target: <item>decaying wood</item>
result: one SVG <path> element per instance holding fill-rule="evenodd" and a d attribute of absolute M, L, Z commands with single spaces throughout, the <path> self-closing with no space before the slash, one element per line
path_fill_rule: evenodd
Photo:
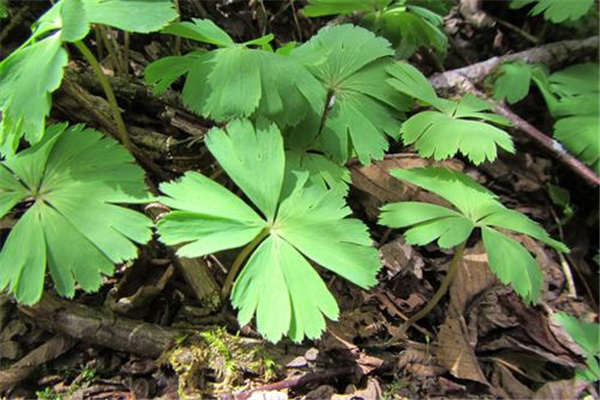
<path fill-rule="evenodd" d="M 521 61 L 529 63 L 541 63 L 546 65 L 550 68 L 560 65 L 572 59 L 588 54 L 594 54 L 598 52 L 599 42 L 599 36 L 595 36 L 580 40 L 568 40 L 547 44 L 520 52 L 500 57 L 494 57 L 485 61 L 435 75 L 429 80 L 436 90 L 458 89 L 466 81 L 477 84 L 492 73 L 501 64 L 507 62 Z"/>
<path fill-rule="evenodd" d="M 185 330 L 159 326 L 154 324 L 117 317 L 75 302 L 63 300 L 51 294 L 46 292 L 40 302 L 33 306 L 20 305 L 19 308 L 22 313 L 33 319 L 36 325 L 43 329 L 91 344 L 146 357 L 158 357 L 175 344 L 175 338 L 183 337 L 190 332 Z"/>

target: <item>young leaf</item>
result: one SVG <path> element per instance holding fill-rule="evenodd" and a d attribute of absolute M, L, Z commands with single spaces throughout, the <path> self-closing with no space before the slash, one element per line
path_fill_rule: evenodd
<path fill-rule="evenodd" d="M 394 53 L 385 39 L 377 37 L 365 29 L 349 25 L 340 25 L 322 29 L 307 42 L 293 51 L 291 57 L 303 63 L 319 80 L 329 93 L 329 109 L 324 128 L 320 131 L 312 128 L 319 127 L 323 109 L 318 110 L 312 117 L 307 119 L 301 129 L 315 142 L 320 142 L 313 150 L 323 151 L 340 163 L 344 163 L 350 156 L 349 149 L 353 149 L 362 163 L 368 163 L 372 159 L 381 159 L 388 146 L 386 136 L 396 137 L 401 111 L 407 109 L 408 105 L 407 99 L 392 89 L 385 80 L 389 77 L 385 69 L 392 61 L 390 57 Z M 323 54 L 329 55 L 323 60 Z"/>
<path fill-rule="evenodd" d="M 578 376 L 591 382 L 595 382 L 600 380 L 600 368 L 598 360 L 600 356 L 600 325 L 596 323 L 592 323 L 581 321 L 576 318 L 565 313 L 554 313 L 554 317 L 570 336 L 582 349 L 586 353 L 588 369 L 578 371 Z"/>
<path fill-rule="evenodd" d="M 555 23 L 561 23 L 569 20 L 574 21 L 584 16 L 594 4 L 594 0 L 577 0 L 573 1 L 557 0 L 512 0 L 510 4 L 510 8 L 515 9 L 519 9 L 531 4 L 536 4 L 529 13 L 531 15 L 538 15 L 543 13 L 545 19 Z"/>
<path fill-rule="evenodd" d="M 543 228 L 519 212 L 506 208 L 500 203 L 495 195 L 465 175 L 458 172 L 442 168 L 428 167 L 430 168 L 403 170 L 392 170 L 391 174 L 397 178 L 435 193 L 450 203 L 455 209 L 427 203 L 403 202 L 385 205 L 381 209 L 380 223 L 393 228 L 408 228 L 404 235 L 409 244 L 425 245 L 436 240 L 441 248 L 453 247 L 467 240 L 475 228 L 480 228 L 491 268 L 503 283 L 510 283 L 518 294 L 522 296 L 525 301 L 534 303 L 537 299 L 541 284 L 542 276 L 531 254 L 518 242 L 502 233 L 499 228 L 530 236 L 563 252 L 569 251 L 565 245 L 552 239 Z"/>
<path fill-rule="evenodd" d="M 186 80 L 183 90 L 183 102 L 195 113 L 220 122 L 242 117 L 249 117 L 256 114 L 270 119 L 282 126 L 294 126 L 311 110 L 321 112 L 326 94 L 317 80 L 302 66 L 287 56 L 264 49 L 269 47 L 268 42 L 274 37 L 271 35 L 245 43 L 238 44 L 224 31 L 209 20 L 194 19 L 193 22 L 181 22 L 170 24 L 163 32 L 217 46 L 216 50 L 204 53 L 195 52 L 181 57 L 170 57 L 166 60 L 159 60 L 149 65 L 146 71 L 146 82 L 157 85 L 157 91 L 162 91 L 181 75 L 186 75 Z M 260 45 L 263 49 L 253 49 L 248 46 Z"/>
<path fill-rule="evenodd" d="M 150 240 L 152 222 L 142 214 L 117 205 L 124 203 L 141 203 L 149 200 L 144 184 L 143 171 L 135 164 L 132 156 L 112 139 L 103 138 L 99 132 L 78 125 L 67 129 L 65 125 L 50 127 L 43 141 L 32 147 L 0 162 L 0 216 L 24 200 L 33 202 L 12 230 L 0 253 L 0 289 L 8 288 L 21 303 L 32 304 L 40 300 L 47 265 L 59 294 L 73 297 L 76 283 L 87 291 L 96 291 L 102 283 L 101 276 L 113 274 L 114 265 L 136 257 L 137 251 L 135 243 L 143 244 Z"/>
<path fill-rule="evenodd" d="M 162 241 L 168 244 L 184 244 L 178 251 L 179 256 L 195 257 L 247 244 L 258 245 L 235 282 L 231 296 L 232 304 L 239 310 L 238 319 L 242 325 L 248 323 L 255 314 L 258 330 L 271 341 L 276 342 L 285 334 L 300 342 L 304 337 L 318 338 L 325 328 L 325 317 L 335 320 L 338 316 L 338 308 L 335 300 L 308 260 L 309 259 L 364 288 L 374 285 L 379 263 L 376 249 L 372 248 L 366 226 L 358 220 L 345 218 L 351 213 L 344 200 L 345 190 L 339 187 L 327 190 L 318 185 L 309 185 L 307 173 L 291 173 L 284 177 L 285 170 L 283 141 L 277 127 L 261 123 L 255 128 L 249 121 L 234 121 L 224 130 L 214 128 L 207 136 L 207 146 L 227 173 L 260 211 L 261 216 L 231 192 L 202 175 L 192 172 L 188 173 L 178 182 L 160 185 L 166 196 L 160 200 L 175 210 L 159 222 L 158 229 Z"/>

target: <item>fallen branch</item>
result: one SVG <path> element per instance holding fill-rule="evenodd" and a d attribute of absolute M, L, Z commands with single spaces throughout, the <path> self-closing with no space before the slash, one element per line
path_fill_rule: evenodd
<path fill-rule="evenodd" d="M 430 82 L 435 89 L 439 90 L 452 88 L 461 93 L 471 93 L 490 101 L 494 106 L 494 111 L 510 120 L 514 126 L 536 142 L 549 154 L 555 159 L 570 169 L 592 187 L 600 187 L 600 178 L 587 166 L 575 157 L 568 153 L 560 143 L 542 132 L 516 114 L 502 102 L 496 101 L 491 99 L 475 87 L 475 83 L 479 82 L 491 73 L 500 63 L 519 60 L 534 63 L 543 63 L 551 67 L 562 63 L 573 57 L 575 54 L 590 53 L 597 50 L 600 39 L 596 36 L 583 40 L 573 40 L 554 43 L 538 47 L 514 54 L 501 57 L 495 57 L 486 61 L 462 68 L 450 71 L 431 77 Z"/>
<path fill-rule="evenodd" d="M 12 388 L 22 381 L 28 378 L 40 366 L 58 357 L 68 351 L 74 346 L 75 342 L 63 336 L 57 335 L 35 349 L 7 369 L 0 371 L 0 393 Z"/>
<path fill-rule="evenodd" d="M 598 35 L 581 40 L 569 40 L 552 43 L 533 48 L 520 52 L 500 57 L 494 57 L 482 62 L 458 69 L 453 70 L 432 76 L 430 82 L 436 90 L 440 90 L 458 88 L 466 81 L 476 84 L 480 82 L 494 71 L 501 63 L 519 61 L 530 63 L 541 63 L 551 68 L 559 65 L 584 54 L 593 54 L 598 51 L 598 47 L 600 42 Z"/>
<path fill-rule="evenodd" d="M 33 319 L 36 325 L 43 329 L 79 340 L 94 345 L 110 348 L 115 350 L 147 357 L 157 358 L 175 344 L 176 338 L 183 337 L 190 332 L 184 330 L 164 327 L 154 324 L 112 316 L 87 306 L 60 299 L 46 292 L 41 301 L 33 306 L 20 305 L 19 310 L 27 316 Z"/>

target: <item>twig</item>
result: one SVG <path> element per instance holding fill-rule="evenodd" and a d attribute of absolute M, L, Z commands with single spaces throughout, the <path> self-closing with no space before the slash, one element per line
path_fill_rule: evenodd
<path fill-rule="evenodd" d="M 241 393 L 234 396 L 235 400 L 248 400 L 254 392 L 261 391 L 270 391 L 287 389 L 308 384 L 309 383 L 321 381 L 326 381 L 341 376 L 349 375 L 353 374 L 356 370 L 354 366 L 348 366 L 344 367 L 340 367 L 329 370 L 310 373 L 300 376 L 287 379 L 274 383 L 261 386 L 254 389 L 244 391 Z"/>
<path fill-rule="evenodd" d="M 498 18 L 492 17 L 493 20 L 501 25 L 505 26 L 505 27 L 514 31 L 529 41 L 534 44 L 538 44 L 540 40 L 536 37 L 527 32 L 520 28 L 508 22 Z"/>
<path fill-rule="evenodd" d="M 478 83 L 487 77 L 502 63 L 506 62 L 521 61 L 529 63 L 541 63 L 546 65 L 551 68 L 561 64 L 577 55 L 584 54 L 593 54 L 598 51 L 598 47 L 600 42 L 598 35 L 581 40 L 573 40 L 563 41 L 547 44 L 520 52 L 500 57 L 494 57 L 482 62 L 458 69 L 435 75 L 430 78 L 430 82 L 436 90 L 440 90 L 458 88 L 462 85 L 464 81 L 469 81 L 474 84 Z"/>
<path fill-rule="evenodd" d="M 593 187 L 600 187 L 600 178 L 588 167 L 582 162 L 567 152 L 559 142 L 541 132 L 535 127 L 517 115 L 509 108 L 501 102 L 488 99 L 494 106 L 494 111 L 510 120 L 514 126 L 535 141 L 557 160 L 569 168 L 585 181 L 589 185 Z M 473 93 L 485 98 L 486 96 L 478 90 L 473 90 Z"/>

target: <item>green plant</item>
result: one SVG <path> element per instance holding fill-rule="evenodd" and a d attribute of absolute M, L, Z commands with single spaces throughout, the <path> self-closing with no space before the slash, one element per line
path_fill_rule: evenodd
<path fill-rule="evenodd" d="M 396 49 L 396 55 L 400 58 L 408 58 L 413 55 L 415 51 L 422 47 L 428 47 L 433 49 L 443 58 L 447 52 L 448 41 L 443 31 L 443 22 L 442 18 L 449 10 L 449 3 L 441 1 L 404 0 L 310 0 L 308 6 L 304 8 L 304 13 L 310 17 L 317 17 L 335 15 L 346 15 L 358 12 L 361 16 L 361 25 L 384 37 L 390 41 Z"/>
<path fill-rule="evenodd" d="M 504 231 L 527 235 L 562 252 L 568 251 L 565 245 L 551 238 L 544 229 L 521 213 L 507 208 L 500 203 L 495 195 L 465 175 L 458 172 L 442 168 L 429 167 L 424 169 L 392 170 L 391 174 L 398 179 L 435 193 L 454 207 L 418 202 L 402 202 L 386 205 L 381 208 L 380 223 L 393 228 L 407 228 L 404 237 L 409 244 L 425 245 L 434 241 L 442 248 L 450 248 L 459 246 L 455 253 L 441 291 L 445 291 L 454 275 L 465 244 L 475 229 L 480 229 L 491 270 L 497 275 L 501 282 L 512 285 L 515 291 L 528 303 L 536 303 L 541 286 L 542 276 L 535 260 L 527 249 Z"/>
<path fill-rule="evenodd" d="M 497 157 L 497 146 L 509 152 L 514 152 L 513 142 L 508 133 L 486 122 L 504 125 L 508 125 L 508 120 L 490 112 L 491 104 L 472 95 L 467 95 L 457 101 L 439 98 L 425 77 L 415 68 L 404 62 L 398 62 L 388 68 L 388 72 L 394 77 L 387 82 L 399 91 L 419 100 L 423 103 L 434 107 L 438 111 L 423 111 L 414 115 L 402 124 L 400 131 L 404 143 L 408 145 L 413 144 L 422 157 L 432 157 L 439 161 L 454 156 L 460 152 L 475 164 L 479 164 L 487 160 L 492 161 Z"/>
<path fill-rule="evenodd" d="M 563 23 L 569 21 L 575 21 L 587 14 L 594 4 L 594 0 L 577 0 L 573 1 L 557 0 L 511 0 L 509 7 L 512 9 L 520 9 L 529 5 L 534 4 L 534 7 L 530 10 L 529 14 L 535 16 L 543 13 L 545 19 L 554 23 Z"/>
<path fill-rule="evenodd" d="M 260 215 L 227 189 L 198 173 L 188 173 L 178 182 L 161 185 L 161 191 L 167 195 L 160 200 L 175 210 L 159 221 L 158 230 L 162 241 L 169 245 L 183 244 L 178 251 L 179 256 L 195 257 L 226 249 L 247 245 L 238 255 L 225 282 L 223 293 L 227 294 L 237 271 L 248 256 L 248 261 L 234 284 L 231 296 L 233 306 L 239 310 L 238 318 L 241 325 L 247 324 L 256 313 L 257 329 L 271 341 L 277 341 L 286 334 L 296 341 L 301 341 L 304 337 L 317 338 L 325 328 L 324 315 L 331 319 L 337 319 L 339 311 L 335 300 L 307 258 L 364 288 L 368 288 L 376 283 L 375 275 L 380 266 L 376 250 L 372 247 L 365 225 L 358 220 L 343 218 L 351 213 L 344 200 L 344 190 L 339 187 L 327 190 L 307 182 L 308 174 L 294 171 L 285 174 L 285 156 L 282 138 L 276 126 L 258 122 L 256 129 L 249 120 L 232 121 L 225 130 L 213 128 L 206 140 L 207 147 L 230 177 L 260 211 Z"/>
<path fill-rule="evenodd" d="M 542 66 L 522 63 L 503 64 L 500 68 L 501 75 L 496 79 L 494 86 L 494 96 L 499 99 L 505 99 L 512 104 L 524 99 L 529 92 L 531 82 L 535 83 L 545 100 L 551 115 L 555 118 L 554 131 L 554 137 L 559 141 L 571 152 L 600 174 L 600 144 L 597 139 L 600 128 L 600 70 L 598 65 L 590 63 L 577 64 L 551 74 Z"/>
<path fill-rule="evenodd" d="M 0 124 L 0 154 L 13 155 L 23 137 L 33 145 L 43 139 L 45 119 L 51 109 L 51 94 L 59 87 L 63 77 L 63 71 L 68 61 L 68 54 L 63 45 L 73 43 L 92 64 L 107 93 L 115 114 L 121 136 L 120 140 L 128 147 L 129 138 L 123 124 L 111 90 L 99 68 L 95 59 L 81 40 L 89 33 L 91 24 L 101 24 L 133 32 L 148 32 L 160 29 L 177 16 L 171 0 L 60 0 L 33 25 L 31 37 L 16 50 L 0 63 L 0 83 L 3 89 L 0 93 L 0 110 L 2 114 L 2 120 Z M 131 12 L 136 12 L 136 18 L 131 18 Z"/>
<path fill-rule="evenodd" d="M 12 209 L 25 212 L 11 231 L 0 253 L 0 289 L 8 288 L 21 303 L 35 304 L 42 295 L 45 273 L 48 267 L 58 293 L 72 298 L 77 282 L 84 290 L 95 291 L 101 286 L 103 275 L 112 275 L 115 264 L 135 258 L 137 254 L 136 244 L 150 241 L 152 221 L 138 212 L 116 205 L 116 203 L 143 203 L 151 199 L 146 191 L 142 169 L 133 163 L 133 158 L 112 139 L 105 138 L 98 132 L 79 125 L 69 128 L 64 124 L 47 127 L 42 141 L 28 149 L 8 157 L 0 163 L 0 219 Z"/>
<path fill-rule="evenodd" d="M 578 370 L 577 375 L 578 378 L 592 382 L 596 382 L 600 380 L 600 366 L 599 362 L 600 356 L 600 325 L 596 323 L 592 323 L 581 321 L 565 313 L 556 313 L 554 316 L 556 320 L 565 330 L 571 337 L 581 348 L 586 356 L 587 368 Z"/>

